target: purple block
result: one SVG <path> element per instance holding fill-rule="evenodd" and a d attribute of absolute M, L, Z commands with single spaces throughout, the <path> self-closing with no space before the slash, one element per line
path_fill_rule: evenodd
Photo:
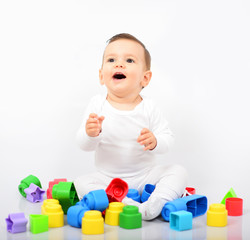
<path fill-rule="evenodd" d="M 32 183 L 31 183 L 29 187 L 25 189 L 24 190 L 25 194 L 26 192 L 26 199 L 29 201 L 35 203 L 33 202 L 38 202 L 43 201 L 43 196 L 45 193 L 45 191 L 41 189 L 41 188 L 36 185 Z"/>
<path fill-rule="evenodd" d="M 24 213 L 13 213 L 8 215 L 8 218 L 4 219 L 6 220 L 7 227 L 7 231 L 11 233 L 16 233 L 25 232 L 26 230 L 26 226 L 28 222 L 28 221 L 25 217 Z"/>

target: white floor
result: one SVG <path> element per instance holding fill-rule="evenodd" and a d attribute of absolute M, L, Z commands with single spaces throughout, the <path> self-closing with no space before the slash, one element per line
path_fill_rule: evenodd
<path fill-rule="evenodd" d="M 1 204 L 1 208 L 8 201 L 7 207 L 1 209 L 0 234 L 0 239 L 15 240 L 47 240 L 45 239 L 54 240 L 68 239 L 71 240 L 82 240 L 86 239 L 91 240 L 102 240 L 107 239 L 114 240 L 118 239 L 131 240 L 141 240 L 146 239 L 150 240 L 159 239 L 177 239 L 181 240 L 190 239 L 203 239 L 214 240 L 218 239 L 221 240 L 228 239 L 233 240 L 250 239 L 250 210 L 244 208 L 244 212 L 243 216 L 237 217 L 228 217 L 228 226 L 220 228 L 210 227 L 206 226 L 206 215 L 201 216 L 193 219 L 193 229 L 191 230 L 180 232 L 169 229 L 169 223 L 165 221 L 160 217 L 152 221 L 143 221 L 143 225 L 141 229 L 131 230 L 121 229 L 123 228 L 105 225 L 105 234 L 101 235 L 85 235 L 81 233 L 81 229 L 74 228 L 66 224 L 66 216 L 65 219 L 65 226 L 61 228 L 49 229 L 49 231 L 41 234 L 32 234 L 29 230 L 29 224 L 27 227 L 27 232 L 23 233 L 13 234 L 7 232 L 6 227 L 5 218 L 9 215 L 5 212 L 11 213 L 16 212 L 24 212 L 28 219 L 29 214 L 40 214 L 41 203 L 31 203 L 18 195 L 8 198 L 10 199 L 3 198 L 3 202 Z"/>

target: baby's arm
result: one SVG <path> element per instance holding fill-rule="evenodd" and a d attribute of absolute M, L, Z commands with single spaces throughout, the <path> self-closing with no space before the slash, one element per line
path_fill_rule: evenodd
<path fill-rule="evenodd" d="M 99 118 L 97 114 L 101 112 L 102 100 L 103 102 L 102 96 L 97 96 L 93 97 L 87 107 L 83 115 L 83 118 L 82 123 L 77 132 L 76 140 L 80 148 L 85 151 L 94 151 L 99 144 L 102 138 L 101 130 L 102 122 L 104 119 L 103 115 Z"/>
<path fill-rule="evenodd" d="M 148 150 L 152 150 L 156 147 L 157 143 L 157 141 L 154 135 L 149 129 L 145 128 L 141 131 L 139 138 L 138 136 L 137 142 L 140 143 L 140 144 L 145 146 L 144 149 L 144 151 Z"/>
<path fill-rule="evenodd" d="M 137 140 L 140 144 L 145 146 L 143 150 L 153 150 L 154 153 L 162 154 L 167 152 L 173 143 L 174 138 L 172 133 L 168 126 L 168 124 L 162 111 L 151 101 L 147 101 L 147 109 L 147 114 L 149 117 L 149 124 L 148 129 L 143 128 Z"/>

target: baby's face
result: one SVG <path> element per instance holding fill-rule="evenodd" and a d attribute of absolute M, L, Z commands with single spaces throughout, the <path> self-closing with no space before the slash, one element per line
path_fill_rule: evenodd
<path fill-rule="evenodd" d="M 100 83 L 108 88 L 108 92 L 116 95 L 122 97 L 126 96 L 139 94 L 142 88 L 146 86 L 150 80 L 148 80 L 148 75 L 150 72 L 150 79 L 151 77 L 151 72 L 146 70 L 145 58 L 144 51 L 143 47 L 138 43 L 134 41 L 125 39 L 120 39 L 109 44 L 106 48 L 104 53 L 102 69 L 101 67 L 100 72 Z"/>

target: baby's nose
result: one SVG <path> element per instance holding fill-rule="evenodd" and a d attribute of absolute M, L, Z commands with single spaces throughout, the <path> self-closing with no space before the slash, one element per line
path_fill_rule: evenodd
<path fill-rule="evenodd" d="M 118 68 L 124 68 L 125 65 L 121 62 L 116 62 L 115 67 Z"/>

